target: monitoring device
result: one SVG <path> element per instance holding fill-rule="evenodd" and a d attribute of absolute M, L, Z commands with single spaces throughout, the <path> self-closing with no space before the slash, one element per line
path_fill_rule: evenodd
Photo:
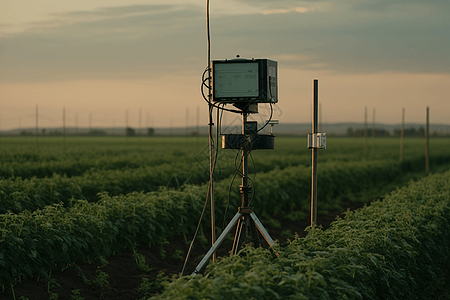
<path fill-rule="evenodd" d="M 308 149 L 326 149 L 326 133 L 309 133 L 308 136 Z"/>
<path fill-rule="evenodd" d="M 269 59 L 247 59 L 237 58 L 229 60 L 218 60 L 212 61 L 212 89 L 213 101 L 217 102 L 226 103 L 278 103 L 277 62 Z"/>

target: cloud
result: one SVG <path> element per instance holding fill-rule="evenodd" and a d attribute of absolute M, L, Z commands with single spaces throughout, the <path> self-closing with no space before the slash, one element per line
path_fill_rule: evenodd
<path fill-rule="evenodd" d="M 404 10 L 405 8 L 416 9 L 435 9 L 437 8 L 449 11 L 449 4 L 448 0 L 436 0 L 430 1 L 414 0 L 410 0 L 406 1 L 402 0 L 349 0 L 347 3 L 357 10 L 365 11 L 369 11 L 386 12 L 393 10 Z"/>
<path fill-rule="evenodd" d="M 262 14 L 266 15 L 273 14 L 281 14 L 293 12 L 300 13 L 305 13 L 307 12 L 316 10 L 316 8 L 300 7 L 292 7 L 294 8 L 282 9 L 272 9 L 263 11 Z"/>
<path fill-rule="evenodd" d="M 281 68 L 322 69 L 339 73 L 402 72 L 450 72 L 450 63 L 448 57 L 450 26 L 445 12 L 430 15 L 429 11 L 419 10 L 391 10 L 386 13 L 378 11 L 366 11 L 354 12 L 361 7 L 343 6 L 339 9 L 314 10 L 313 1 L 288 1 L 272 2 L 262 1 L 270 13 L 261 14 L 262 10 L 242 15 L 213 15 L 211 22 L 212 59 L 232 58 L 239 53 L 242 57 L 271 58 L 279 60 Z M 0 38 L 0 81 L 40 81 L 67 80 L 81 78 L 149 78 L 173 72 L 201 72 L 206 65 L 206 34 L 204 8 L 190 5 L 131 5 L 122 7 L 107 7 L 89 11 L 74 11 L 54 15 L 52 20 L 27 24 L 28 30 Z M 270 8 L 273 3 L 281 6 Z M 330 2 L 320 1 L 325 6 Z"/>
<path fill-rule="evenodd" d="M 72 12 L 61 14 L 56 18 L 45 22 L 32 23 L 29 29 L 1 40 L 3 45 L 1 66 L 3 70 L 8 69 L 8 73 L 1 72 L 0 80 L 11 81 L 19 80 L 32 81 L 78 78 L 143 77 L 149 77 L 169 72 L 175 68 L 182 70 L 187 64 L 192 64 L 192 58 L 186 64 L 183 60 L 184 56 L 198 56 L 199 50 L 196 45 L 204 46 L 204 13 L 200 8 L 189 6 L 139 6 L 123 7 L 123 11 L 117 8 L 105 8 L 89 12 Z"/>
<path fill-rule="evenodd" d="M 91 11 L 73 11 L 53 14 L 53 16 L 66 18 L 69 17 L 80 17 L 88 16 L 86 17 L 101 16 L 105 16 L 109 17 L 116 16 L 122 16 L 131 14 L 142 13 L 155 13 L 174 10 L 176 8 L 172 5 L 128 5 L 130 6 L 108 7 L 104 7 Z"/>

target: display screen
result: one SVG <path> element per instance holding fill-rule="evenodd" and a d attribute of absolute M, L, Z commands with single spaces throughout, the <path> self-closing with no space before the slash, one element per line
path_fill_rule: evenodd
<path fill-rule="evenodd" d="M 250 63 L 230 63 L 216 64 L 214 68 L 214 97 L 219 98 L 223 98 L 234 97 L 238 98 L 249 97 L 258 97 L 259 93 L 258 62 L 252 62 Z"/>

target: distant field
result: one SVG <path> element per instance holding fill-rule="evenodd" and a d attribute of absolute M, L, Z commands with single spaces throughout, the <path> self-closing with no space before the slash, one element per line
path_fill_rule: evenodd
<path fill-rule="evenodd" d="M 6 287 L 20 279 L 46 274 L 55 268 L 64 268 L 75 261 L 89 261 L 126 249 L 134 249 L 141 244 L 163 245 L 170 238 L 193 233 L 205 200 L 209 166 L 208 140 L 203 137 L 129 137 L 38 137 L 0 137 L 0 264 L 4 267 L 0 274 L 1 286 Z M 403 163 L 399 163 L 400 139 L 368 139 L 364 153 L 364 140 L 352 138 L 328 138 L 326 150 L 319 150 L 318 213 L 346 210 L 345 203 L 354 202 L 365 203 L 380 197 L 411 180 L 425 176 L 425 139 L 404 139 Z M 311 151 L 306 148 L 306 138 L 276 137 L 274 150 L 252 150 L 248 173 L 254 182 L 252 205 L 270 226 L 277 226 L 279 217 L 293 222 L 308 218 L 311 178 Z M 222 220 L 226 206 L 229 205 L 228 211 L 235 212 L 240 204 L 239 187 L 239 176 L 233 181 L 241 157 L 237 151 L 219 149 L 215 177 L 215 195 L 217 218 Z M 450 169 L 450 139 L 430 139 L 430 169 L 432 173 L 442 172 Z"/>

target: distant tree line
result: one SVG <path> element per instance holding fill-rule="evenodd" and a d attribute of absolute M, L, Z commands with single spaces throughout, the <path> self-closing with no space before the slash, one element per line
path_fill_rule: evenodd
<path fill-rule="evenodd" d="M 106 136 L 109 134 L 104 130 L 96 129 L 92 129 L 87 132 L 81 133 L 68 133 L 65 135 L 72 136 Z M 146 133 L 144 134 L 139 134 L 135 129 L 131 127 L 127 127 L 125 133 L 126 136 L 155 136 L 155 128 L 147 128 Z M 64 136 L 63 130 L 53 129 L 55 130 L 43 128 L 38 132 L 38 136 Z M 21 130 L 19 134 L 22 136 L 35 136 L 36 132 L 32 130 Z"/>
<path fill-rule="evenodd" d="M 126 130 L 126 136 L 132 137 L 133 136 L 139 136 L 139 135 L 134 128 L 130 127 L 127 127 Z M 155 129 L 153 128 L 147 128 L 146 136 L 154 136 L 155 134 Z"/>
<path fill-rule="evenodd" d="M 350 127 L 348 128 L 347 129 L 346 134 L 347 136 L 356 137 L 363 137 L 365 136 L 365 132 L 364 129 L 355 129 Z M 374 134 L 377 137 L 391 137 L 390 132 L 384 129 L 376 129 L 375 127 Z M 371 137 L 372 135 L 372 129 L 368 129 L 367 132 L 367 137 Z"/>
<path fill-rule="evenodd" d="M 419 127 L 418 129 L 414 128 L 410 128 L 404 129 L 404 137 L 425 137 L 425 131 L 424 127 Z M 393 134 L 388 131 L 384 129 L 376 129 L 375 127 L 374 133 L 376 137 L 401 137 L 401 129 L 394 129 Z M 365 137 L 364 129 L 357 128 L 357 129 L 350 127 L 346 131 L 346 136 L 355 137 Z M 372 128 L 367 129 L 367 137 L 372 137 Z M 430 136 L 435 137 L 439 136 L 435 130 Z"/>
<path fill-rule="evenodd" d="M 425 131 L 424 127 L 420 127 L 417 131 L 416 128 L 414 128 L 404 129 L 404 136 L 407 137 L 425 137 Z M 401 136 L 401 129 L 394 129 L 394 136 L 399 137 Z"/>

